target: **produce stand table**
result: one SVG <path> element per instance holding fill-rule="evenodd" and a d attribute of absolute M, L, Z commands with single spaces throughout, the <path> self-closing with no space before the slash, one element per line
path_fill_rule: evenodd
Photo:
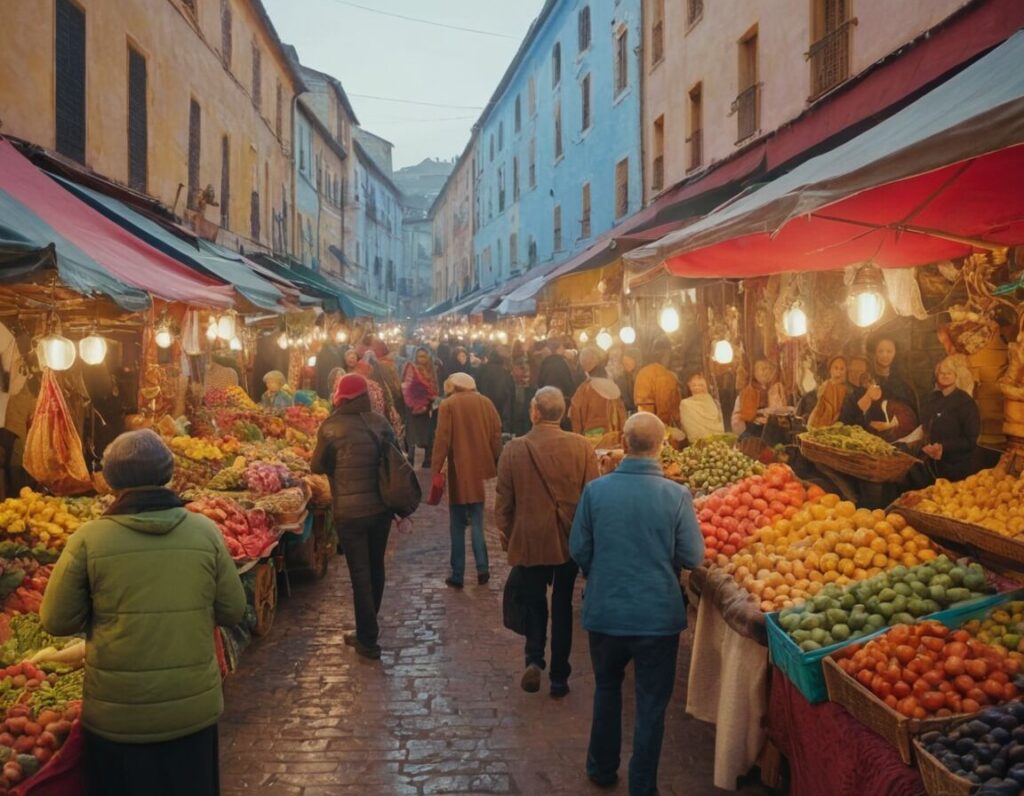
<path fill-rule="evenodd" d="M 926 791 L 918 770 L 901 762 L 898 751 L 881 737 L 867 729 L 840 706 L 829 702 L 811 705 L 780 670 L 771 666 L 771 693 L 768 714 L 768 735 L 789 762 L 789 796 L 863 796 L 923 796 Z"/>

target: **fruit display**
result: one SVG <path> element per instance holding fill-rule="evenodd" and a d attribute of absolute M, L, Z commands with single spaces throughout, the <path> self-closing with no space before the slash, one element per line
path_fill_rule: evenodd
<path fill-rule="evenodd" d="M 935 514 L 978 525 L 1008 538 L 1024 538 L 1024 480 L 998 467 L 980 471 L 957 483 L 940 478 L 932 486 L 920 491 L 907 494 L 900 500 L 900 504 L 923 512 Z"/>
<path fill-rule="evenodd" d="M 963 629 L 982 642 L 996 646 L 1006 651 L 1008 655 L 1024 665 L 1024 601 L 1012 601 L 1002 605 L 994 606 L 983 618 L 970 620 L 963 625 Z"/>
<path fill-rule="evenodd" d="M 896 624 L 884 634 L 862 646 L 855 644 L 833 653 L 839 667 L 893 709 L 907 717 L 920 719 L 976 712 L 987 706 L 1017 698 L 1024 681 L 1019 677 L 1020 664 L 995 647 L 974 639 L 963 629 L 951 630 L 940 622 L 928 620 L 914 625 Z"/>
<path fill-rule="evenodd" d="M 919 740 L 926 750 L 951 772 L 982 788 L 977 792 L 986 796 L 1017 796 L 1024 788 L 1024 702 L 1015 701 L 1002 705 L 988 708 L 976 716 L 945 730 L 935 730 L 922 734 Z"/>
<path fill-rule="evenodd" d="M 67 537 L 75 531 L 84 522 L 102 515 L 107 502 L 91 498 L 65 498 L 44 495 L 24 486 L 16 497 L 10 497 L 0 503 L 0 529 L 5 535 L 6 541 L 32 548 L 41 546 L 56 551 L 62 550 Z"/>
<path fill-rule="evenodd" d="M 801 434 L 801 439 L 821 445 L 853 453 L 861 453 L 873 456 L 889 456 L 898 452 L 895 447 L 879 437 L 858 426 L 837 423 L 832 425 L 811 430 Z"/>
<path fill-rule="evenodd" d="M 723 440 L 703 440 L 678 452 L 669 446 L 662 448 L 661 461 L 666 476 L 685 484 L 696 494 L 706 494 L 754 475 L 764 474 L 765 466 L 748 457 Z"/>
<path fill-rule="evenodd" d="M 249 410 L 225 409 L 217 411 L 214 416 L 216 427 L 224 434 L 235 434 L 235 429 L 241 429 L 244 434 L 236 436 L 245 441 L 257 442 L 263 439 L 284 438 L 288 429 L 288 424 L 283 417 L 254 408 Z"/>
<path fill-rule="evenodd" d="M 52 636 L 43 629 L 38 613 L 24 613 L 9 616 L 6 630 L 8 634 L 0 648 L 0 665 L 9 666 L 20 662 L 49 647 L 62 649 L 74 640 L 70 638 L 60 638 Z"/>
<path fill-rule="evenodd" d="M 783 610 L 779 616 L 779 626 L 807 653 L 837 643 L 862 637 L 888 625 L 913 623 L 920 617 L 937 612 L 958 603 L 980 597 L 993 591 L 980 565 L 973 563 L 965 566 L 957 564 L 943 553 L 928 564 L 910 568 L 900 565 L 878 575 L 842 588 L 833 583 L 826 586 L 816 595 L 801 605 Z"/>
<path fill-rule="evenodd" d="M 28 561 L 22 560 L 21 565 L 27 569 L 10 569 L 6 571 L 16 579 L 18 573 L 22 573 L 21 582 L 10 592 L 5 596 L 3 604 L 3 611 L 7 613 L 25 613 L 34 614 L 38 613 L 48 581 L 53 569 L 53 564 L 31 568 Z M 4 591 L 2 586 L 4 578 L 0 576 L 0 592 Z"/>
<path fill-rule="evenodd" d="M 293 479 L 290 470 L 283 464 L 259 461 L 248 464 L 245 475 L 246 484 L 250 492 L 258 496 L 267 495 L 279 492 L 284 488 L 292 485 Z"/>
<path fill-rule="evenodd" d="M 908 525 L 904 517 L 879 510 L 858 509 L 852 502 L 840 500 L 837 495 L 827 494 L 807 503 L 790 517 L 777 520 L 771 525 L 756 530 L 732 557 L 721 554 L 715 560 L 760 602 L 761 611 L 773 611 L 791 607 L 816 594 L 830 582 L 841 586 L 868 578 L 899 565 L 911 567 L 933 560 L 938 555 L 929 539 Z"/>
<path fill-rule="evenodd" d="M 737 552 L 744 540 L 758 528 L 769 526 L 776 520 L 785 516 L 792 517 L 808 498 L 808 492 L 789 467 L 779 464 L 769 466 L 764 474 L 752 476 L 737 483 L 695 500 L 694 506 L 705 541 L 706 557 L 711 560 L 719 553 L 731 555 Z M 811 487 L 811 498 L 825 494 L 817 487 Z"/>
<path fill-rule="evenodd" d="M 289 427 L 297 430 L 310 437 L 315 436 L 320 425 L 328 414 L 326 410 L 319 407 L 309 407 L 296 405 L 285 409 L 282 416 Z"/>
<path fill-rule="evenodd" d="M 0 725 L 0 792 L 9 793 L 8 789 L 18 785 L 34 776 L 63 745 L 81 711 L 81 701 L 69 702 L 62 711 L 47 708 L 36 712 L 29 705 L 15 704 L 8 708 L 4 720 Z"/>
<path fill-rule="evenodd" d="M 237 560 L 263 558 L 276 542 L 279 537 L 272 527 L 265 512 L 259 509 L 247 511 L 234 500 L 227 498 L 211 498 L 207 497 L 190 503 L 185 507 L 190 511 L 204 515 L 216 523 L 233 558 Z"/>
<path fill-rule="evenodd" d="M 204 403 L 209 407 L 217 407 L 232 408 L 240 410 L 256 409 L 257 405 L 242 387 L 235 385 L 224 388 L 211 388 L 206 391 L 204 397 Z"/>
<path fill-rule="evenodd" d="M 275 493 L 265 495 L 255 501 L 255 507 L 273 515 L 284 514 L 294 514 L 302 511 L 307 503 L 307 494 L 301 487 L 292 487 L 283 489 Z"/>

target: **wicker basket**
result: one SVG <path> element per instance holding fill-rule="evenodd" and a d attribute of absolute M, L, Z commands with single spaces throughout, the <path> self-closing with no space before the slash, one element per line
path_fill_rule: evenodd
<path fill-rule="evenodd" d="M 912 466 L 920 461 L 914 457 L 900 451 L 884 457 L 873 456 L 857 452 L 846 451 L 816 443 L 801 436 L 800 441 L 800 450 L 803 456 L 810 461 L 862 480 L 880 483 L 897 482 L 901 481 Z"/>
<path fill-rule="evenodd" d="M 913 742 L 915 758 L 928 796 L 970 796 L 976 790 L 976 786 L 970 781 L 953 773 L 931 754 L 925 748 L 916 738 Z"/>
<path fill-rule="evenodd" d="M 912 736 L 942 727 L 949 722 L 949 718 L 910 719 L 894 710 L 842 670 L 831 656 L 822 661 L 825 681 L 830 701 L 843 706 L 854 718 L 887 741 L 896 748 L 903 762 L 909 765 L 912 761 Z M 955 718 L 966 718 L 966 714 Z"/>
<path fill-rule="evenodd" d="M 897 501 L 890 508 L 893 512 L 900 514 L 917 530 L 931 537 L 938 537 L 988 553 L 1000 559 L 1017 564 L 1024 564 L 1024 541 L 1003 536 L 984 527 L 940 515 L 920 511 Z"/>

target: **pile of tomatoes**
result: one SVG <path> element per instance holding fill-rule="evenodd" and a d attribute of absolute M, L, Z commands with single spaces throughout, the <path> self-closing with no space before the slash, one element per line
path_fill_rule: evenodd
<path fill-rule="evenodd" d="M 999 704 L 1017 697 L 1021 691 L 1020 664 L 1001 649 L 974 639 L 965 629 L 951 630 L 939 622 L 927 621 L 912 625 L 895 625 L 885 634 L 863 645 L 853 645 L 835 654 L 839 666 L 892 708 L 907 717 L 919 719 L 977 712 L 986 706 Z"/>
<path fill-rule="evenodd" d="M 742 546 L 744 540 L 757 529 L 771 525 L 779 518 L 791 518 L 804 503 L 824 494 L 820 487 L 812 486 L 807 490 L 787 465 L 772 463 L 764 474 L 750 477 L 695 501 L 695 508 L 705 542 L 707 559 L 713 560 L 717 554 L 732 555 Z"/>

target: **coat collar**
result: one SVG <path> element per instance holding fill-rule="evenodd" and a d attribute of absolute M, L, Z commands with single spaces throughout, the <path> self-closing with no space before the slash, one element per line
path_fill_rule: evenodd
<path fill-rule="evenodd" d="M 615 471 L 617 473 L 652 475 L 662 476 L 663 469 L 659 461 L 655 459 L 627 456 L 619 464 Z"/>

